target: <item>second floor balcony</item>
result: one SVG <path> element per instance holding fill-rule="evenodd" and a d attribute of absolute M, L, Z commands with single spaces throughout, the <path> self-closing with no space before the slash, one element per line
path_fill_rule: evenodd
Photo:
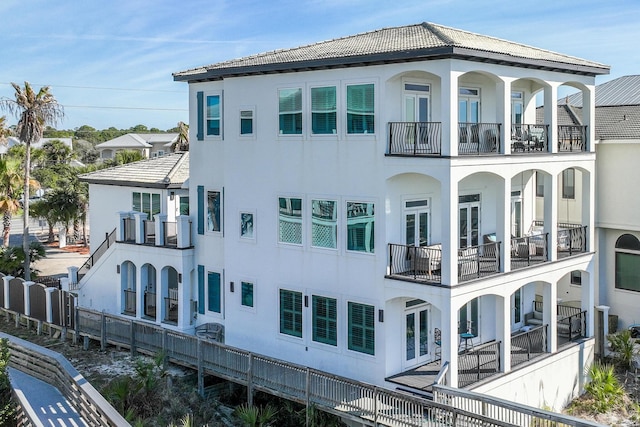
<path fill-rule="evenodd" d="M 135 213 L 121 213 L 120 228 L 117 235 L 117 241 L 125 243 L 161 247 L 183 249 L 192 247 L 191 235 L 192 233 L 192 224 L 190 218 L 185 216 L 180 216 L 176 217 L 176 221 L 167 221 L 166 215 L 156 215 L 155 220 L 147 220 L 145 214 Z"/>

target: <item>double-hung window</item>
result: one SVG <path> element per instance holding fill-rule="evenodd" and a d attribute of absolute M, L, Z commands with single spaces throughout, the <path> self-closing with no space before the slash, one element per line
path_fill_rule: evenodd
<path fill-rule="evenodd" d="M 160 194 L 150 193 L 133 192 L 132 197 L 132 210 L 136 212 L 141 212 L 146 213 L 149 220 L 153 220 L 155 214 L 159 214 L 161 210 L 160 203 Z"/>
<path fill-rule="evenodd" d="M 241 281 L 241 305 L 248 307 L 254 307 L 254 287 L 253 283 L 249 282 Z"/>
<path fill-rule="evenodd" d="M 302 244 L 302 232 L 303 228 L 302 219 L 302 198 L 279 197 L 279 242 L 300 245 Z"/>
<path fill-rule="evenodd" d="M 374 89 L 374 84 L 360 84 L 356 85 L 346 85 L 347 121 L 347 134 L 361 134 L 374 133 L 375 130 L 374 121 L 375 112 L 374 107 L 375 102 Z"/>
<path fill-rule="evenodd" d="M 285 135 L 294 134 L 302 134 L 302 88 L 294 88 L 292 89 L 281 89 L 278 91 L 279 103 L 279 133 Z"/>
<path fill-rule="evenodd" d="M 250 136 L 254 134 L 254 109 L 241 109 L 240 112 L 240 136 Z"/>
<path fill-rule="evenodd" d="M 336 116 L 337 112 L 336 93 L 336 86 L 318 87 L 311 88 L 311 102 L 312 134 L 336 134 Z"/>
<path fill-rule="evenodd" d="M 208 95 L 206 98 L 206 136 L 221 136 L 221 95 Z"/>
<path fill-rule="evenodd" d="M 347 250 L 361 252 L 374 253 L 375 219 L 374 204 L 361 202 L 347 202 L 346 208 L 347 212 Z"/>
<path fill-rule="evenodd" d="M 217 232 L 221 232 L 221 193 L 218 191 L 208 191 L 207 194 L 207 231 Z"/>
<path fill-rule="evenodd" d="M 288 290 L 280 289 L 280 333 L 301 338 L 302 336 L 302 293 Z"/>
<path fill-rule="evenodd" d="M 370 305 L 348 302 L 348 349 L 351 350 L 371 355 L 375 355 L 375 330 L 374 307 Z"/>
<path fill-rule="evenodd" d="M 337 346 L 337 303 L 336 299 L 313 295 L 312 300 L 312 332 L 312 339 L 317 342 Z"/>

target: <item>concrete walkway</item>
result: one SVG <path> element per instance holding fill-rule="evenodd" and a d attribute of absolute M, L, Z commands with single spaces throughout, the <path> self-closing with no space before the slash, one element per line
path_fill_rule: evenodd
<path fill-rule="evenodd" d="M 8 370 L 10 381 L 15 392 L 21 399 L 24 410 L 34 422 L 38 419 L 42 424 L 34 424 L 42 426 L 53 426 L 66 427 L 89 426 L 77 413 L 62 394 L 54 387 L 44 382 L 18 370 L 10 367 Z"/>

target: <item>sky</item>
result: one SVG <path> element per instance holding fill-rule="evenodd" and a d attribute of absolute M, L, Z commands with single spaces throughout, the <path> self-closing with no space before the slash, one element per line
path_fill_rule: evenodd
<path fill-rule="evenodd" d="M 271 50 L 294 47 L 384 28 L 430 22 L 554 51 L 609 65 L 612 73 L 596 78 L 596 85 L 624 75 L 640 74 L 640 0 L 519 0 L 259 0 L 83 0 L 0 0 L 0 98 L 15 98 L 11 82 L 22 84 L 27 81 L 37 89 L 46 84 L 64 109 L 65 117 L 56 129 L 75 129 L 85 124 L 100 130 L 108 128 L 128 129 L 139 124 L 163 130 L 175 127 L 179 121 L 188 122 L 188 83 L 173 81 L 172 73 Z M 11 126 L 18 121 L 7 112 L 0 111 Z"/>

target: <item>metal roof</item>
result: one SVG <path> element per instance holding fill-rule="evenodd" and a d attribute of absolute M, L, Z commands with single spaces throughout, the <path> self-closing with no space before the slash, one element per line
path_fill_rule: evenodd
<path fill-rule="evenodd" d="M 413 61 L 444 58 L 455 58 L 551 70 L 556 70 L 589 75 L 608 74 L 609 66 L 575 57 L 504 40 L 425 22 L 420 24 L 382 29 L 304 46 L 268 52 L 174 73 L 174 80 L 194 82 L 198 81 L 217 80 L 228 77 L 272 73 L 280 73 L 350 66 L 361 66 L 385 63 Z"/>
<path fill-rule="evenodd" d="M 81 175 L 79 180 L 93 184 L 127 186 L 153 188 L 181 188 L 185 181 L 187 181 L 189 176 L 189 152 L 178 152 L 126 164 L 104 169 Z"/>
<path fill-rule="evenodd" d="M 596 87 L 595 96 L 596 107 L 609 106 L 634 105 L 640 105 L 640 75 L 628 75 L 601 84 Z M 573 106 L 582 107 L 582 93 L 576 93 L 561 100 L 561 104 L 567 102 Z"/>

